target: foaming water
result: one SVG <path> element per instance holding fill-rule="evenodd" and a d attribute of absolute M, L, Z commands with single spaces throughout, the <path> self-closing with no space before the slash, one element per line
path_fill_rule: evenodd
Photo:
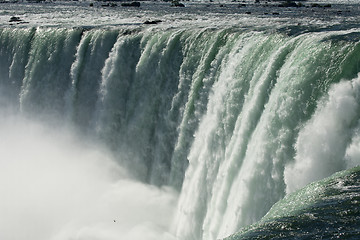
<path fill-rule="evenodd" d="M 285 171 L 285 176 L 287 187 L 287 192 L 291 192 L 302 187 L 311 182 L 322 179 L 337 171 L 356 166 L 360 164 L 360 159 L 358 154 L 359 144 L 358 134 L 359 130 L 359 113 L 360 107 L 359 103 L 360 83 L 359 77 L 350 81 L 342 82 L 333 86 L 330 90 L 327 97 L 320 102 L 317 110 L 311 119 L 301 131 L 296 144 L 297 153 L 294 165 L 288 165 Z"/>
<path fill-rule="evenodd" d="M 125 169 L 115 163 L 110 153 L 100 147 L 76 136 L 66 129 L 59 128 L 55 129 L 20 117 L 9 117 L 0 121 L 0 190 L 1 194 L 0 209 L 0 238 L 4 240 L 16 239 L 20 240 L 31 239 L 43 240 L 92 239 L 104 240 L 121 239 L 131 240 L 142 239 L 174 239 L 169 232 L 169 226 L 177 199 L 177 193 L 169 188 L 161 188 L 147 185 L 137 181 L 127 174 Z"/>

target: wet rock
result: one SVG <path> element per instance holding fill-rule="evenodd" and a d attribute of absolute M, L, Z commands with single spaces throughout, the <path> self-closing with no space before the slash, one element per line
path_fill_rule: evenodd
<path fill-rule="evenodd" d="M 293 2 L 295 1 L 287 1 L 285 2 L 284 2 L 278 5 L 278 7 L 302 7 L 303 5 L 304 4 Z"/>
<path fill-rule="evenodd" d="M 185 5 L 181 3 L 178 2 L 180 1 L 173 1 L 171 4 L 172 7 L 185 7 Z"/>
<path fill-rule="evenodd" d="M 12 16 L 9 21 L 10 22 L 20 22 L 23 21 L 19 18 L 21 17 L 18 17 Z"/>
<path fill-rule="evenodd" d="M 126 7 L 140 7 L 141 3 L 140 5 L 140 2 L 133 2 L 129 3 L 122 3 L 121 6 Z"/>
<path fill-rule="evenodd" d="M 316 3 L 312 3 L 314 4 L 311 4 L 311 7 L 315 8 L 316 7 L 321 7 L 321 5 Z"/>
<path fill-rule="evenodd" d="M 11 26 L 12 25 L 14 24 L 12 23 L 21 24 L 25 24 L 30 23 L 23 20 L 19 18 L 21 17 L 18 17 L 12 16 L 9 21 Z"/>
<path fill-rule="evenodd" d="M 330 8 L 333 6 L 330 4 L 326 4 L 322 5 L 320 4 L 315 3 L 311 4 L 311 7 L 314 8 Z"/>
<path fill-rule="evenodd" d="M 144 24 L 157 24 L 163 21 L 159 20 L 148 20 L 143 23 Z"/>

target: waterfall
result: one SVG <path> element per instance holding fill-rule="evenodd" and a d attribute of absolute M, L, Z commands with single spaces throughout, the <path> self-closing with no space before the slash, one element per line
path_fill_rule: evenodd
<path fill-rule="evenodd" d="M 275 203 L 291 192 L 307 184 L 358 164 L 359 134 L 359 100 L 360 44 L 346 37 L 359 30 L 313 32 L 291 35 L 282 32 L 246 31 L 232 27 L 219 29 L 193 27 L 189 29 L 178 28 L 162 30 L 155 28 L 110 29 L 52 28 L 0 28 L 0 109 L 4 112 L 9 105 L 25 116 L 52 124 L 64 123 L 83 136 L 95 138 L 107 147 L 116 160 L 134 178 L 158 187 L 169 186 L 179 192 L 179 200 L 171 231 L 181 240 L 213 240 L 225 237 L 262 218 Z"/>

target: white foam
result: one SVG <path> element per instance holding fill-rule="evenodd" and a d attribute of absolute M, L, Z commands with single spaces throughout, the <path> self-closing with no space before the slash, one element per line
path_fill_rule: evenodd
<path fill-rule="evenodd" d="M 360 79 L 359 77 L 351 81 L 344 81 L 334 85 L 330 90 L 327 98 L 320 102 L 316 112 L 299 134 L 296 145 L 297 154 L 295 158 L 295 163 L 287 166 L 285 170 L 285 177 L 288 193 L 300 188 L 311 182 L 321 179 L 346 168 L 345 156 L 346 150 L 352 136 L 353 128 L 356 126 L 360 108 L 359 101 Z M 353 145 L 348 148 L 348 156 L 352 156 L 357 155 L 358 150 Z M 358 145 L 357 136 L 352 143 Z"/>

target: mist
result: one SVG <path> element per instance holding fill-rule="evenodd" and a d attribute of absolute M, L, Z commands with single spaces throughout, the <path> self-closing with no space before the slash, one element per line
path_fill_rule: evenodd
<path fill-rule="evenodd" d="M 97 144 L 77 136 L 69 129 L 65 127 L 54 127 L 17 116 L 1 117 L 0 122 L 0 239 L 5 240 L 50 240 L 107 240 L 118 239 L 127 240 L 174 239 L 169 230 L 178 196 L 174 190 L 165 187 L 161 188 L 150 186 L 140 182 L 128 175 L 126 170 L 117 163 L 109 151 Z"/>

